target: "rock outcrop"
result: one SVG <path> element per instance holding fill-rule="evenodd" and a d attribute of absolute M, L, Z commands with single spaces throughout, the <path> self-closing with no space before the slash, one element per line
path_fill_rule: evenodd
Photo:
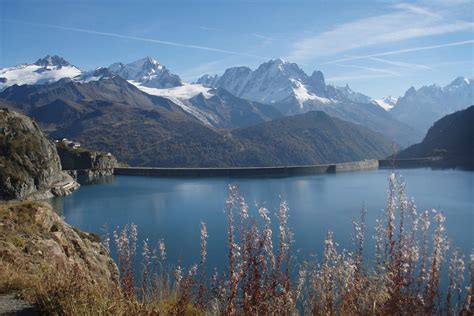
<path fill-rule="evenodd" d="M 91 151 L 81 148 L 71 148 L 60 141 L 57 144 L 57 149 L 63 170 L 67 171 L 72 177 L 83 176 L 93 177 L 96 176 L 112 175 L 115 167 L 117 166 L 117 158 L 110 153 Z"/>
<path fill-rule="evenodd" d="M 29 271 L 34 274 L 38 273 L 37 268 L 52 270 L 58 273 L 67 273 L 75 269 L 91 282 L 111 287 L 116 283 L 118 275 L 117 267 L 106 248 L 101 244 L 99 236 L 83 232 L 67 224 L 54 212 L 49 204 L 42 202 L 25 202 L 21 203 L 0 205 L 0 265 L 6 264 L 17 267 L 23 271 Z"/>
<path fill-rule="evenodd" d="M 62 171 L 60 160 L 53 142 L 47 139 L 36 124 L 27 117 L 7 109 L 0 109 L 0 200 L 27 199 L 39 199 L 68 194 L 79 186 L 69 175 Z"/>

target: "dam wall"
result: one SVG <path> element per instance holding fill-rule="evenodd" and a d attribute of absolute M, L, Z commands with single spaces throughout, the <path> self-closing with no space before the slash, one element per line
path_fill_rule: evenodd
<path fill-rule="evenodd" d="M 335 171 L 336 173 L 343 172 L 358 171 L 365 170 L 371 170 L 378 169 L 379 167 L 379 161 L 377 160 L 365 160 L 361 161 L 347 163 L 335 164 Z"/>
<path fill-rule="evenodd" d="M 114 168 L 114 175 L 145 176 L 178 177 L 240 177 L 263 176 L 289 176 L 296 175 L 319 174 L 342 172 L 365 170 L 378 169 L 379 165 L 378 160 L 365 160 L 363 161 L 336 164 L 294 166 L 262 167 L 248 167 L 226 168 L 165 168 L 143 167 L 118 167 Z"/>

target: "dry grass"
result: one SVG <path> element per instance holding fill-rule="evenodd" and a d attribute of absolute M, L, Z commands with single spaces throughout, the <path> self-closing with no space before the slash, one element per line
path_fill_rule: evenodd
<path fill-rule="evenodd" d="M 141 247 L 137 246 L 137 227 L 133 224 L 114 231 L 113 242 L 117 250 L 121 284 L 114 288 L 103 288 L 90 282 L 74 269 L 70 273 L 58 275 L 41 266 L 36 271 L 24 271 L 13 265 L 3 265 L 0 274 L 0 289 L 21 290 L 24 296 L 50 314 L 114 314 L 118 315 L 151 314 L 193 315 L 206 314 L 255 314 L 268 315 L 282 314 L 341 315 L 457 314 L 468 315 L 473 313 L 472 289 L 474 280 L 473 268 L 474 254 L 470 258 L 470 284 L 465 283 L 465 260 L 460 251 L 453 249 L 446 237 L 443 214 L 435 211 L 418 212 L 415 203 L 406 198 L 404 180 L 390 173 L 387 206 L 375 229 L 375 249 L 365 249 L 366 238 L 365 211 L 361 212 L 361 219 L 353 224 L 353 249 L 338 249 L 333 232 L 328 231 L 325 241 L 325 248 L 320 260 L 297 264 L 292 250 L 293 234 L 288 225 L 288 205 L 282 201 L 276 214 L 278 229 L 273 232 L 270 212 L 262 206 L 255 215 L 250 214 L 249 207 L 235 186 L 230 186 L 226 203 L 228 230 L 228 265 L 225 271 L 206 276 L 207 234 L 205 223 L 201 223 L 200 264 L 186 268 L 179 264 L 173 268 L 167 263 L 165 244 L 161 240 L 153 250 L 146 239 Z M 447 288 L 442 288 L 440 284 L 444 271 L 449 282 Z M 142 264 L 136 268 L 134 264 L 136 257 L 142 257 Z M 368 254 L 373 254 L 374 260 L 366 260 Z M 108 246 L 108 237 L 103 241 Z"/>

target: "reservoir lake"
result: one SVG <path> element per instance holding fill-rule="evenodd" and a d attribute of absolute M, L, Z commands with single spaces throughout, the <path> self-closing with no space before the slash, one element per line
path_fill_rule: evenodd
<path fill-rule="evenodd" d="M 139 240 L 148 239 L 153 248 L 160 239 L 164 239 L 169 263 L 176 264 L 180 261 L 186 266 L 199 262 L 200 246 L 200 221 L 206 222 L 208 234 L 208 268 L 224 268 L 227 263 L 227 222 L 225 212 L 225 203 L 229 184 L 236 184 L 250 206 L 250 215 L 258 217 L 256 204 L 264 205 L 269 209 L 274 229 L 273 236 L 277 236 L 277 220 L 275 214 L 281 199 L 286 200 L 290 208 L 289 224 L 294 233 L 295 242 L 293 248 L 298 260 L 308 259 L 313 255 L 321 258 L 325 236 L 328 230 L 333 230 L 339 250 L 351 248 L 352 220 L 358 219 L 362 208 L 367 210 L 366 220 L 367 224 L 366 249 L 368 254 L 373 253 L 373 237 L 375 221 L 383 215 L 382 211 L 386 206 L 389 170 L 381 170 L 277 178 L 273 177 L 237 178 L 173 178 L 126 176 L 113 176 L 96 179 L 94 183 L 84 184 L 75 192 L 69 196 L 51 199 L 51 203 L 57 212 L 64 216 L 66 222 L 83 230 L 102 235 L 105 224 L 111 237 L 114 227 L 135 223 L 138 227 Z M 435 209 L 442 211 L 446 218 L 447 235 L 453 241 L 453 247 L 459 247 L 467 256 L 474 247 L 474 172 L 455 170 L 435 170 L 422 168 L 396 170 L 397 175 L 405 177 L 407 197 L 414 198 L 419 212 Z"/>

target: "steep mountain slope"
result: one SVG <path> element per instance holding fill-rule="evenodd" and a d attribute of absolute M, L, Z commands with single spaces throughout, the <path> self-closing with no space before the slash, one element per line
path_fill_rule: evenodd
<path fill-rule="evenodd" d="M 391 147 L 390 142 L 382 136 L 364 127 L 333 118 L 322 112 L 310 112 L 305 114 L 283 118 L 249 127 L 228 132 L 223 131 L 219 132 L 209 129 L 203 130 L 199 133 L 184 133 L 178 136 L 150 146 L 140 153 L 143 160 L 133 162 L 137 165 L 164 166 L 168 167 L 177 166 L 211 167 L 242 166 L 273 166 L 314 164 L 352 161 L 370 158 L 378 158 L 390 153 Z"/>
<path fill-rule="evenodd" d="M 162 65 L 156 60 L 150 57 L 147 57 L 128 64 L 119 63 L 115 63 L 109 66 L 108 69 L 111 73 L 118 75 L 127 80 L 131 80 L 137 82 L 146 87 L 159 88 L 168 88 L 181 86 L 182 82 L 178 75 L 171 73 L 166 67 Z"/>
<path fill-rule="evenodd" d="M 448 85 L 444 87 L 436 85 L 424 86 L 417 90 L 412 87 L 406 91 L 405 95 L 399 98 L 396 104 L 390 112 L 395 117 L 399 120 L 408 124 L 413 127 L 425 132 L 435 121 L 441 118 L 445 115 L 466 108 L 474 103 L 474 80 L 462 77 L 458 77 Z"/>
<path fill-rule="evenodd" d="M 13 67 L 0 69 L 0 91 L 10 86 L 17 84 L 17 85 L 28 84 L 44 84 L 54 82 L 64 78 L 71 78 L 81 74 L 81 70 L 71 64 L 62 58 L 56 55 L 52 56 L 49 55 L 44 58 L 38 60 L 32 64 L 23 64 Z"/>
<path fill-rule="evenodd" d="M 421 143 L 409 147 L 401 152 L 397 155 L 399 159 L 439 156 L 443 156 L 445 164 L 456 166 L 462 166 L 474 168 L 474 105 L 468 108 L 446 116 L 434 123 Z"/>
<path fill-rule="evenodd" d="M 270 160 L 276 165 L 344 162 L 365 159 L 369 157 L 376 158 L 382 154 L 390 151 L 391 145 L 389 140 L 365 127 L 347 122 L 330 116 L 321 111 L 312 111 L 307 113 L 288 117 L 237 130 L 232 133 L 233 137 L 237 137 L 249 151 L 249 157 L 255 160 L 256 165 L 263 160 Z"/>
<path fill-rule="evenodd" d="M 246 67 L 236 67 L 227 69 L 223 75 L 219 77 L 206 75 L 199 79 L 198 83 L 209 86 L 222 88 L 239 97 L 250 100 L 273 105 L 284 115 L 293 115 L 315 110 L 323 111 L 333 116 L 358 124 L 364 125 L 375 131 L 380 132 L 401 145 L 406 146 L 420 140 L 423 134 L 395 119 L 374 103 L 371 98 L 360 93 L 353 91 L 349 86 L 341 87 L 326 85 L 323 74 L 319 71 L 315 71 L 311 76 L 306 75 L 296 64 L 277 59 L 262 64 L 254 71 Z"/>

